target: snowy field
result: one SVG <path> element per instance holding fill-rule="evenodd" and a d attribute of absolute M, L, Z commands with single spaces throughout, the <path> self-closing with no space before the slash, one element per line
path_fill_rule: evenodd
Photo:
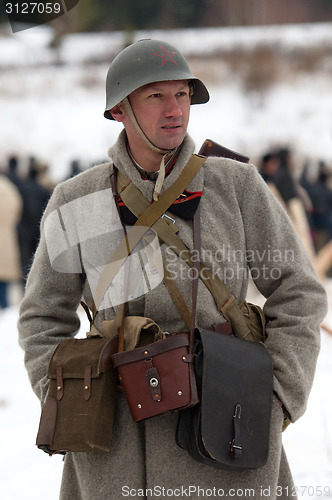
<path fill-rule="evenodd" d="M 85 167 L 107 156 L 107 149 L 114 141 L 121 127 L 104 119 L 104 83 L 107 67 L 105 63 L 81 64 L 93 54 L 103 55 L 116 51 L 124 39 L 121 34 L 105 35 L 81 35 L 67 37 L 59 54 L 66 64 L 54 66 L 54 54 L 47 47 L 50 37 L 49 30 L 36 29 L 12 35 L 8 32 L 0 33 L 0 168 L 9 154 L 18 154 L 22 162 L 29 155 L 33 155 L 50 166 L 50 175 L 56 180 L 62 179 L 67 173 L 69 162 L 77 157 Z M 208 137 L 250 156 L 255 160 L 272 145 L 292 145 L 300 162 L 306 159 L 313 163 L 321 159 L 332 161 L 332 110 L 331 75 L 326 73 L 300 75 L 291 82 L 280 82 L 269 90 L 261 100 L 244 93 L 240 83 L 229 75 L 209 86 L 212 101 L 204 106 L 193 106 L 189 131 L 198 146 Z M 31 390 L 23 364 L 23 354 L 17 344 L 16 324 L 18 311 L 18 298 L 15 294 L 12 307 L 4 312 L 0 312 L 0 332 L 2 343 L 0 354 L 0 444 L 0 499 L 8 500 L 57 500 L 62 466 L 61 457 L 49 457 L 34 446 L 40 413 L 39 403 Z M 298 423 L 288 428 L 283 437 L 300 498 L 307 499 L 332 498 L 332 336 L 322 331 L 322 345 L 317 372 L 307 412 Z M 221 44 L 243 43 L 254 44 L 268 38 L 272 44 L 293 46 L 330 43 L 332 36 L 332 23 L 313 26 L 261 29 L 203 30 L 197 45 L 197 33 L 192 30 L 181 32 L 153 33 L 153 37 L 166 39 L 191 56 L 196 47 L 203 55 L 213 51 Z M 325 323 L 332 329 L 332 284 L 328 284 L 331 309 Z M 148 34 L 139 33 L 136 38 L 140 38 Z M 204 73 L 197 76 L 204 80 Z"/>
<path fill-rule="evenodd" d="M 105 79 L 109 62 L 125 41 L 121 33 L 67 35 L 56 53 L 48 48 L 52 33 L 45 27 L 25 31 L 12 35 L 8 32 L 0 32 L 0 128 L 1 134 L 0 167 L 4 167 L 8 155 L 17 153 L 23 164 L 27 156 L 32 155 L 49 166 L 52 177 L 60 181 L 67 173 L 71 159 L 79 159 L 85 168 L 97 161 L 107 159 L 107 150 L 116 138 L 122 126 L 103 118 L 105 102 Z M 220 62 L 200 65 L 197 59 L 193 60 L 196 76 L 206 82 L 211 98 L 209 103 L 192 107 L 189 131 L 198 148 L 205 138 L 211 138 L 224 145 L 245 154 L 255 161 L 270 147 L 288 145 L 293 148 L 300 162 L 308 161 L 314 163 L 319 159 L 332 161 L 332 107 L 331 76 L 332 58 L 325 59 L 322 71 L 292 73 L 284 79 L 277 81 L 263 93 L 251 92 L 245 89 L 239 75 L 228 71 Z M 195 35 L 195 30 L 137 33 L 133 39 L 152 37 L 163 39 L 173 43 L 189 57 L 213 54 L 220 48 L 261 46 L 262 41 L 283 51 L 288 49 L 332 47 L 332 22 L 326 24 L 261 28 L 206 29 Z"/>

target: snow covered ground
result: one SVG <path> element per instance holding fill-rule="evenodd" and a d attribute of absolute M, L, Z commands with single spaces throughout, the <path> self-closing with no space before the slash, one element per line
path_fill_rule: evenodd
<path fill-rule="evenodd" d="M 67 64 L 54 66 L 54 56 L 47 47 L 50 35 L 48 31 L 35 29 L 16 34 L 0 33 L 0 167 L 4 165 L 8 155 L 17 153 L 23 162 L 27 155 L 32 155 L 49 164 L 51 174 L 54 179 L 62 179 L 67 173 L 69 162 L 74 158 L 80 159 L 85 167 L 106 157 L 108 146 L 113 143 L 121 127 L 104 119 L 104 83 L 107 67 L 104 63 L 79 65 L 89 54 L 115 51 L 123 40 L 120 35 L 81 35 L 68 37 L 62 49 Z M 291 82 L 280 82 L 266 93 L 263 99 L 244 93 L 239 81 L 226 77 L 210 86 L 211 102 L 204 106 L 193 106 L 189 131 L 198 147 L 207 136 L 255 159 L 270 146 L 288 144 L 294 148 L 300 160 L 308 159 L 313 162 L 323 158 L 332 162 L 332 101 L 330 73 L 309 75 L 300 75 Z M 39 403 L 31 390 L 23 364 L 23 354 L 18 346 L 16 326 L 18 310 L 18 301 L 16 296 L 11 308 L 0 314 L 0 333 L 2 344 L 0 352 L 0 495 L 3 500 L 57 500 L 62 464 L 61 457 L 49 457 L 34 446 L 40 414 Z M 283 437 L 300 498 L 307 499 L 332 498 L 332 337 L 322 330 L 322 345 L 317 372 L 307 412 L 298 423 L 288 428 Z M 205 30 L 200 33 L 199 45 L 195 31 L 167 33 L 167 39 L 190 56 L 195 47 L 208 54 L 221 44 L 241 43 L 251 44 L 270 39 L 272 43 L 293 46 L 330 43 L 332 35 L 332 23 L 313 26 L 260 29 Z M 329 291 L 331 306 L 326 323 L 332 329 L 332 284 Z M 165 33 L 156 32 L 149 35 L 166 39 Z M 148 34 L 139 33 L 136 38 L 140 38 Z"/>
<path fill-rule="evenodd" d="M 40 416 L 40 404 L 31 389 L 23 363 L 23 352 L 18 345 L 16 324 L 18 315 L 18 307 L 14 306 L 4 312 L 0 312 L 0 333 L 2 341 L 2 346 L 0 352 L 0 376 L 2 381 L 0 388 L 0 441 L 1 445 L 0 462 L 0 472 L 1 496 L 2 500 L 54 500 L 58 499 L 62 467 L 62 456 L 50 457 L 34 445 Z M 82 315 L 82 327 L 84 331 L 85 319 Z"/>

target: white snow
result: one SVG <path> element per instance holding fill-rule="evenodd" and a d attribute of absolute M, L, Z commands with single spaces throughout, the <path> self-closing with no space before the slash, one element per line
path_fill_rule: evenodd
<path fill-rule="evenodd" d="M 86 168 L 93 162 L 106 159 L 108 148 L 114 141 L 122 127 L 104 119 L 104 84 L 107 67 L 105 63 L 90 63 L 93 56 L 97 61 L 106 55 L 115 53 L 122 44 L 123 35 L 119 33 L 70 35 L 63 42 L 57 56 L 48 47 L 52 34 L 49 28 L 44 27 L 12 35 L 8 30 L 0 35 L 0 167 L 5 165 L 7 155 L 17 153 L 23 162 L 29 154 L 49 164 L 52 177 L 58 181 L 66 175 L 70 161 L 78 157 Z M 307 158 L 313 162 L 321 159 L 332 160 L 332 101 L 330 73 L 300 75 L 292 81 L 281 81 L 262 96 L 244 93 L 239 81 L 226 75 L 209 85 L 211 100 L 206 106 L 193 106 L 189 131 L 198 146 L 208 137 L 250 156 L 254 160 L 271 145 L 286 144 L 293 146 L 300 160 Z M 6 500 L 56 500 L 58 496 L 62 465 L 61 457 L 49 457 L 34 446 L 40 413 L 39 403 L 32 392 L 23 364 L 23 353 L 18 346 L 16 324 L 18 312 L 18 301 L 16 297 L 12 308 L 0 313 L 1 348 L 0 353 L 0 441 L 1 445 L 0 466 L 1 499 Z M 306 413 L 298 422 L 287 429 L 283 438 L 298 490 L 299 498 L 307 499 L 332 498 L 332 425 L 330 416 L 332 411 L 332 336 L 322 330 L 322 346 L 313 388 Z M 313 25 L 260 28 L 206 29 L 197 34 L 196 30 L 136 33 L 135 39 L 146 37 L 166 39 L 188 55 L 207 54 L 235 44 L 256 45 L 267 40 L 276 46 L 289 48 L 319 46 L 332 43 L 332 23 Z M 332 328 L 332 308 L 325 323 Z M 56 57 L 60 57 L 66 64 L 54 65 Z"/>
<path fill-rule="evenodd" d="M 107 152 L 122 126 L 104 119 L 103 114 L 105 103 L 105 78 L 109 62 L 125 41 L 122 33 L 81 34 L 65 36 L 57 51 L 51 51 L 49 44 L 53 35 L 49 27 L 39 27 L 12 35 L 7 32 L 0 32 L 0 119 L 1 140 L 0 165 L 4 165 L 8 155 L 18 153 L 23 163 L 27 156 L 34 155 L 50 168 L 53 178 L 60 180 L 66 175 L 71 159 L 80 159 L 85 168 L 93 163 L 107 158 Z M 295 149 L 301 161 L 332 160 L 332 98 L 330 90 L 330 71 L 325 67 L 314 73 L 289 74 L 286 79 L 278 81 L 263 93 L 247 92 L 238 73 L 229 73 L 223 65 L 200 66 L 195 58 L 196 75 L 207 82 L 211 98 L 209 103 L 203 106 L 193 106 L 189 131 L 198 146 L 208 137 L 249 156 L 254 161 L 271 146 L 290 145 Z M 185 30 L 172 30 L 165 33 L 159 31 L 135 33 L 134 39 L 145 37 L 165 38 L 180 48 L 187 56 L 208 55 L 222 48 L 258 46 L 264 41 L 274 47 L 291 50 L 301 47 L 332 47 L 332 22 L 315 25 L 281 26 L 223 29 Z M 328 56 L 324 64 L 330 64 Z"/>
<path fill-rule="evenodd" d="M 2 500 L 54 500 L 58 498 L 62 469 L 62 457 L 58 456 L 50 457 L 35 446 L 35 442 L 40 416 L 40 403 L 32 391 L 23 362 L 23 352 L 18 345 L 16 324 L 18 316 L 18 307 L 12 307 L 0 313 L 0 328 L 2 343 L 0 354 L 0 375 L 1 379 L 0 400 L 0 441 L 1 445 L 0 464 L 0 473 L 1 495 Z M 85 330 L 86 319 L 82 316 L 82 329 Z"/>
<path fill-rule="evenodd" d="M 289 49 L 328 45 L 332 44 L 332 22 L 311 24 L 263 26 L 218 28 L 208 28 L 179 30 L 175 29 L 164 31 L 160 30 L 138 31 L 127 35 L 122 32 L 67 34 L 59 46 L 61 58 L 66 62 L 74 63 L 87 61 L 92 59 L 97 60 L 102 56 L 117 52 L 129 40 L 134 41 L 146 38 L 151 38 L 159 40 L 166 40 L 184 52 L 186 56 L 199 55 L 209 55 L 221 49 L 227 49 L 238 46 L 254 47 L 263 43 L 271 43 L 276 47 Z M 40 62 L 44 64 L 54 60 L 55 56 L 49 46 L 53 33 L 50 27 L 46 25 L 12 34 L 9 27 L 1 33 L 5 43 L 1 43 L 0 50 L 0 58 L 1 64 L 12 64 L 14 57 L 16 65 L 23 65 Z"/>

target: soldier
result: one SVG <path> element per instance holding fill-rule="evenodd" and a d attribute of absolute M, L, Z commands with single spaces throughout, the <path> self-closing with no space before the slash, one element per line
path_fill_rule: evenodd
<path fill-rule="evenodd" d="M 174 414 L 136 424 L 132 421 L 124 395 L 119 392 L 110 453 L 66 453 L 60 497 L 113 500 L 128 496 L 152 499 L 166 492 L 169 497 L 184 496 L 196 499 L 216 489 L 244 499 L 246 490 L 254 491 L 257 499 L 269 490 L 271 499 L 294 494 L 292 477 L 282 445 L 281 434 L 285 416 L 294 422 L 304 413 L 313 378 L 320 340 L 319 326 L 326 312 L 325 292 L 286 214 L 272 195 L 254 166 L 228 159 L 209 157 L 180 197 L 169 209 L 176 223 L 179 237 L 192 249 L 192 216 L 200 204 L 202 232 L 201 245 L 203 263 L 219 275 L 240 303 L 246 296 L 250 269 L 258 289 L 266 298 L 264 309 L 268 321 L 266 347 L 274 363 L 274 390 L 268 463 L 259 469 L 238 471 L 217 470 L 197 462 L 177 446 L 175 436 L 178 416 Z M 52 351 L 61 340 L 75 335 L 80 327 L 77 309 L 83 294 L 85 302 L 92 308 L 93 275 L 97 275 L 110 257 L 103 254 L 112 242 L 112 228 L 118 221 L 115 207 L 109 213 L 105 206 L 113 204 L 109 163 L 95 167 L 57 186 L 52 196 L 44 217 L 41 239 L 28 279 L 26 293 L 21 306 L 19 323 L 20 343 L 25 351 L 25 361 L 33 389 L 43 404 L 49 384 L 45 374 Z M 166 42 L 155 40 L 142 40 L 124 49 L 111 63 L 106 84 L 107 99 L 105 117 L 122 123 L 124 127 L 116 143 L 109 152 L 113 164 L 134 183 L 149 202 L 154 203 L 165 189 L 174 184 L 196 148 L 187 131 L 191 104 L 204 104 L 210 97 L 204 83 L 193 75 L 181 53 Z M 187 328 L 162 282 L 130 302 L 128 313 L 153 318 L 163 331 L 180 332 Z M 197 324 L 202 327 L 224 321 L 206 287 L 200 282 L 197 305 Z M 184 270 L 182 260 L 163 244 L 160 249 L 188 304 L 191 300 L 191 277 Z M 76 230 L 72 241 L 81 243 L 80 252 L 60 246 L 59 238 L 55 236 L 63 225 Z M 105 300 L 96 317 L 95 326 L 102 331 L 102 320 L 113 319 L 117 308 Z M 120 194 L 119 206 L 126 224 L 133 224 L 137 218 L 124 205 Z M 94 244 L 84 253 L 83 240 L 89 236 Z M 62 213 L 62 226 L 56 217 Z"/>

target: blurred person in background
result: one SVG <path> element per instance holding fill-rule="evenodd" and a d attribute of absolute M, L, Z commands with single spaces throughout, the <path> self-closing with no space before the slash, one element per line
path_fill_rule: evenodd
<path fill-rule="evenodd" d="M 21 276 L 20 258 L 17 234 L 17 225 L 22 213 L 22 200 L 19 192 L 15 185 L 4 175 L 0 175 L 0 306 L 3 310 L 9 306 L 8 295 L 8 287 L 9 283 L 18 280 Z"/>
<path fill-rule="evenodd" d="M 293 176 L 292 167 L 292 153 L 290 149 L 285 147 L 286 148 L 280 148 L 275 154 L 279 161 L 279 166 L 274 175 L 274 182 L 283 199 L 284 203 L 288 206 L 290 201 L 299 197 L 299 193 L 297 189 L 296 183 Z"/>
<path fill-rule="evenodd" d="M 263 155 L 260 160 L 260 164 L 259 169 L 262 177 L 267 184 L 270 189 L 286 211 L 286 205 L 283 198 L 280 193 L 276 186 L 275 182 L 275 178 L 277 173 L 280 166 L 280 160 L 278 155 L 272 152 L 268 152 Z"/>
<path fill-rule="evenodd" d="M 16 156 L 12 156 L 8 158 L 7 169 L 5 173 L 9 180 L 20 190 L 22 179 L 19 172 L 19 162 L 17 157 Z"/>
<path fill-rule="evenodd" d="M 305 194 L 294 177 L 293 153 L 290 148 L 281 148 L 273 154 L 279 161 L 278 166 L 275 170 L 274 174 L 270 176 L 270 184 L 273 180 L 273 188 L 279 200 L 289 216 L 294 226 L 295 230 L 299 236 L 310 258 L 314 259 L 315 252 L 311 233 L 308 219 L 304 202 L 306 202 Z"/>
<path fill-rule="evenodd" d="M 82 170 L 79 160 L 72 160 L 70 164 L 69 172 L 67 178 L 68 179 L 74 177 L 83 171 Z"/>
<path fill-rule="evenodd" d="M 19 242 L 21 258 L 21 264 L 24 281 L 25 281 L 28 273 L 39 241 L 40 229 L 40 223 L 43 212 L 46 206 L 51 194 L 50 190 L 41 185 L 38 179 L 39 171 L 38 164 L 35 158 L 31 157 L 29 163 L 29 168 L 27 176 L 21 183 L 20 190 L 23 201 L 23 209 L 22 216 L 19 222 L 18 228 Z"/>
<path fill-rule="evenodd" d="M 332 190 L 328 185 L 329 176 L 324 162 L 320 162 L 316 181 L 312 181 L 308 179 L 308 175 L 305 168 L 300 179 L 302 185 L 308 193 L 312 203 L 312 228 L 314 235 L 315 246 L 317 251 L 318 251 L 331 240 L 332 236 Z"/>
<path fill-rule="evenodd" d="M 50 174 L 50 170 L 48 164 L 44 162 L 38 162 L 38 166 L 37 169 L 38 173 L 37 178 L 38 183 L 46 189 L 51 193 L 55 187 L 56 183 Z"/>
<path fill-rule="evenodd" d="M 331 275 L 332 265 L 332 190 L 329 184 L 330 177 L 327 165 L 321 160 L 318 169 L 317 178 L 314 180 L 310 179 L 308 173 L 308 167 L 304 168 L 300 178 L 301 184 L 308 194 L 312 204 L 312 208 L 310 216 L 311 227 L 316 253 L 314 264 L 320 278 L 324 281 L 326 277 Z"/>

